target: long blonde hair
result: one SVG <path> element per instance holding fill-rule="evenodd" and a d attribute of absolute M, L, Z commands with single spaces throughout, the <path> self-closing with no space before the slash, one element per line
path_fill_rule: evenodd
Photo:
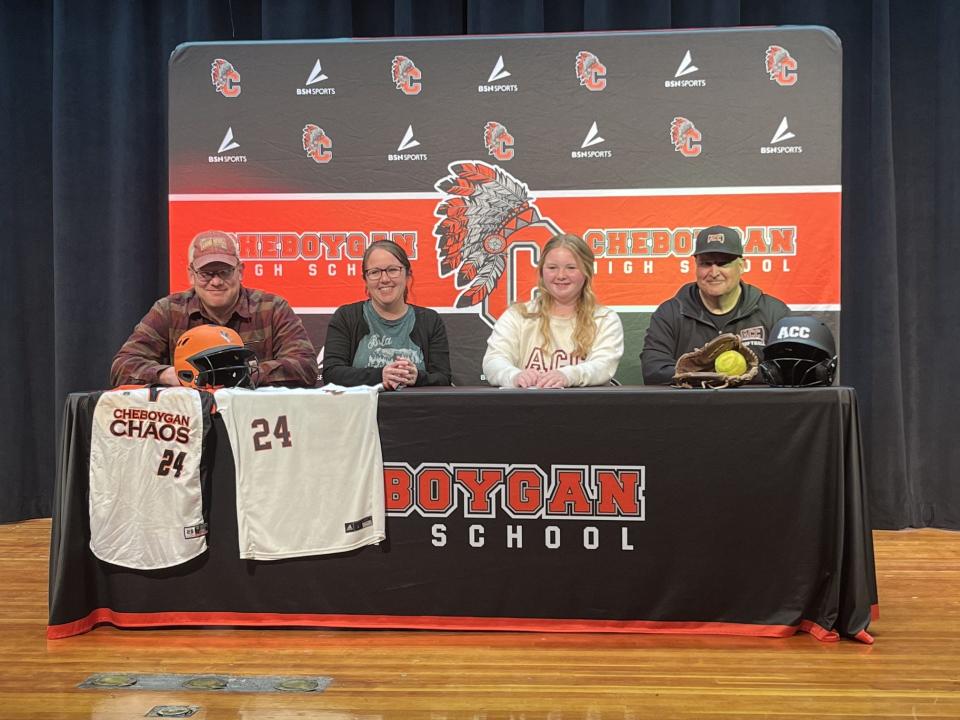
<path fill-rule="evenodd" d="M 577 302 L 573 339 L 575 344 L 574 353 L 584 359 L 588 356 L 597 334 L 597 325 L 594 315 L 597 305 L 596 297 L 592 289 L 595 256 L 581 237 L 573 234 L 557 234 L 546 243 L 540 256 L 538 264 L 538 294 L 531 309 L 521 305 L 521 312 L 525 318 L 539 318 L 539 329 L 548 350 L 555 344 L 550 329 L 550 318 L 554 302 L 543 281 L 543 268 L 548 254 L 554 249 L 565 248 L 571 251 L 580 270 L 585 276 L 584 284 Z"/>

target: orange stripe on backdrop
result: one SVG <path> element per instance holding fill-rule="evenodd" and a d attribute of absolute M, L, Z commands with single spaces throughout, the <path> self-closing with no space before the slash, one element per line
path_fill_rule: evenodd
<path fill-rule="evenodd" d="M 725 635 L 767 637 L 788 637 L 800 630 L 810 632 L 822 640 L 837 640 L 837 633 L 829 633 L 810 621 L 804 621 L 797 625 L 770 625 L 743 623 L 618 620 L 554 619 L 418 616 L 198 612 L 126 613 L 100 608 L 79 621 L 47 627 L 47 639 L 59 639 L 90 631 L 97 625 L 105 623 L 128 628 L 188 626 L 287 627 L 333 627 L 363 629 L 420 629 L 424 630 L 610 633 L 644 633 L 698 635 Z"/>
<path fill-rule="evenodd" d="M 509 242 L 521 241 L 541 246 L 556 228 L 585 236 L 597 256 L 595 287 L 602 302 L 623 308 L 654 306 L 673 295 L 679 285 L 692 279 L 691 236 L 696 229 L 712 224 L 732 225 L 747 231 L 746 254 L 751 263 L 745 279 L 792 305 L 840 305 L 840 193 L 812 193 L 671 196 L 552 197 L 533 200 L 543 222 L 507 237 Z M 171 291 L 186 288 L 186 248 L 194 233 L 214 227 L 239 233 L 245 264 L 245 284 L 282 294 L 296 307 L 334 307 L 363 297 L 359 263 L 366 243 L 377 238 L 396 239 L 415 255 L 413 301 L 426 306 L 453 307 L 460 292 L 452 276 L 440 277 L 434 229 L 438 199 L 351 199 L 259 200 L 170 201 L 170 249 Z M 527 296 L 535 280 L 535 252 L 520 251 L 500 279 L 513 300 Z"/>

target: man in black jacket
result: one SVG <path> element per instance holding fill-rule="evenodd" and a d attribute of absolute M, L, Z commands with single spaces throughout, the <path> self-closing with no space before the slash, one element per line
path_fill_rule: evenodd
<path fill-rule="evenodd" d="M 696 281 L 682 286 L 676 295 L 659 306 L 653 315 L 645 337 L 641 360 L 644 384 L 670 384 L 677 360 L 682 354 L 702 346 L 721 333 L 733 333 L 739 335 L 743 343 L 759 354 L 766 343 L 770 328 L 789 313 L 788 307 L 780 300 L 764 293 L 757 287 L 740 282 L 744 266 L 742 240 L 737 230 L 723 226 L 712 226 L 702 230 L 697 234 L 694 252 Z"/>

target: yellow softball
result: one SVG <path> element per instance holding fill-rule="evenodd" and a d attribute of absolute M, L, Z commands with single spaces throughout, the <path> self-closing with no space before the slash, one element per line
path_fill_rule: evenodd
<path fill-rule="evenodd" d="M 715 372 L 729 376 L 735 376 L 743 374 L 747 371 L 747 361 L 741 353 L 735 350 L 729 350 L 720 354 L 715 361 Z"/>

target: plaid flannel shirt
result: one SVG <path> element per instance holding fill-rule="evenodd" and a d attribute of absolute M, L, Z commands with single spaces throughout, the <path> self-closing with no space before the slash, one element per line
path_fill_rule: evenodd
<path fill-rule="evenodd" d="M 258 290 L 241 287 L 236 307 L 226 326 L 238 332 L 245 345 L 257 354 L 260 370 L 257 385 L 281 384 L 314 387 L 318 378 L 316 353 L 301 321 L 282 297 Z M 173 351 L 179 337 L 190 328 L 205 324 L 221 324 L 205 315 L 195 291 L 191 290 L 170 295 L 157 301 L 136 327 L 113 360 L 110 378 L 113 387 L 125 384 L 156 384 L 161 372 L 173 364 Z"/>

